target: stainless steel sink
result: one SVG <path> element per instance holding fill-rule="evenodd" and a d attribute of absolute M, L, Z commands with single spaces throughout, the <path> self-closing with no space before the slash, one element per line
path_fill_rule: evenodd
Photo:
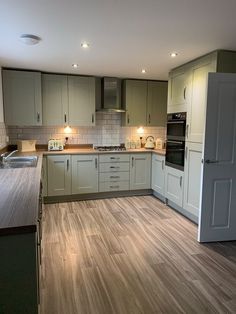
<path fill-rule="evenodd" d="M 0 168 L 4 169 L 11 168 L 20 168 L 31 167 L 35 167 L 37 166 L 38 158 L 37 156 L 21 156 L 17 157 L 13 156 L 15 157 L 8 157 L 7 160 L 1 162 L 0 164 Z"/>

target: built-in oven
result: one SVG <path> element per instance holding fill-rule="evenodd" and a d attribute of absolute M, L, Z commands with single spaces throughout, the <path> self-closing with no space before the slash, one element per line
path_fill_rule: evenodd
<path fill-rule="evenodd" d="M 167 166 L 175 168 L 175 169 L 184 170 L 185 149 L 185 141 L 169 140 L 167 138 L 166 147 L 166 162 L 165 162 Z"/>
<path fill-rule="evenodd" d="M 177 113 L 167 114 L 167 139 L 174 140 L 180 140 L 184 141 L 185 139 L 186 121 L 186 112 L 181 112 Z"/>

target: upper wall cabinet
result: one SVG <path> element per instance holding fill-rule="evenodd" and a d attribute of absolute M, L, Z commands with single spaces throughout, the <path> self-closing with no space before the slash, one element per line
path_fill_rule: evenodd
<path fill-rule="evenodd" d="M 187 67 L 181 67 L 181 69 L 176 70 L 172 72 L 169 74 L 168 89 L 168 104 L 167 111 L 168 113 L 183 112 L 187 111 L 187 108 L 188 104 L 191 100 L 191 96 L 192 86 L 191 87 L 192 79 L 192 75 L 191 70 Z"/>
<path fill-rule="evenodd" d="M 167 108 L 167 86 L 168 88 L 167 82 L 149 81 L 148 80 L 147 87 L 147 126 L 166 126 L 166 120 L 167 114 L 166 116 Z"/>
<path fill-rule="evenodd" d="M 3 78 L 3 88 L 4 108 L 5 122 L 7 125 L 28 126 L 37 126 L 42 125 L 42 108 L 41 85 L 41 73 L 37 72 L 24 71 L 6 70 L 2 70 Z"/>
<path fill-rule="evenodd" d="M 43 104 L 43 124 L 48 126 L 53 125 L 62 125 L 68 123 L 68 99 L 67 80 L 67 76 L 63 75 L 46 74 L 42 74 Z"/>
<path fill-rule="evenodd" d="M 43 116 L 44 125 L 57 125 L 68 124 L 71 126 L 91 126 L 95 125 L 95 77 L 70 76 L 49 74 L 43 74 Z"/>
<path fill-rule="evenodd" d="M 123 116 L 122 121 L 122 126 L 164 126 L 166 121 L 167 94 L 167 82 L 150 81 L 138 80 L 124 80 L 124 90 L 123 99 L 125 106 L 126 112 Z"/>

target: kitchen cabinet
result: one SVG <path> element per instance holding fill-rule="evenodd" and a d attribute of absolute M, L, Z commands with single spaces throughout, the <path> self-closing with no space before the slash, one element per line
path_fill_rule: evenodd
<path fill-rule="evenodd" d="M 43 197 L 47 196 L 47 189 L 48 191 L 47 184 L 47 157 L 45 156 L 43 157 L 42 168 L 41 174 L 42 186 L 42 193 Z"/>
<path fill-rule="evenodd" d="M 49 155 L 51 156 L 47 156 L 47 160 L 48 182 L 48 196 L 70 195 L 71 193 L 71 156 L 69 155 Z"/>
<path fill-rule="evenodd" d="M 147 83 L 147 126 L 166 126 L 166 121 L 167 101 L 167 82 L 149 81 Z"/>
<path fill-rule="evenodd" d="M 99 192 L 123 191 L 129 190 L 130 186 L 130 180 L 129 176 L 130 166 L 130 161 L 129 154 L 107 154 L 99 156 Z"/>
<path fill-rule="evenodd" d="M 166 118 L 167 94 L 167 82 L 152 81 L 140 80 L 124 80 L 124 93 L 123 95 L 126 112 L 122 115 L 122 126 L 165 126 Z"/>
<path fill-rule="evenodd" d="M 151 187 L 151 154 L 149 153 L 141 153 L 137 154 L 130 154 L 130 160 L 131 164 L 130 173 L 130 189 L 132 190 L 145 189 L 150 189 Z"/>
<path fill-rule="evenodd" d="M 192 72 L 192 95 L 191 100 L 188 104 L 187 109 L 186 140 L 192 142 L 203 143 L 203 137 L 205 125 L 206 115 L 206 107 L 208 75 L 209 72 L 216 72 L 216 58 L 215 54 L 211 54 L 195 62 L 191 68 Z"/>
<path fill-rule="evenodd" d="M 202 165 L 202 145 L 199 143 L 188 143 L 187 141 L 185 149 L 185 158 L 184 181 L 184 195 L 183 208 L 191 215 L 189 217 L 194 216 L 196 222 L 199 215 L 201 183 Z"/>
<path fill-rule="evenodd" d="M 72 160 L 72 194 L 81 194 L 94 193 L 98 192 L 98 155 L 73 155 L 71 156 Z"/>
<path fill-rule="evenodd" d="M 52 125 L 89 126 L 95 126 L 95 78 L 91 77 L 73 76 L 50 74 L 43 74 L 42 80 L 43 82 L 43 125 Z"/>
<path fill-rule="evenodd" d="M 171 167 L 166 166 L 165 169 L 165 195 L 166 199 L 172 202 L 180 207 L 183 207 L 183 196 L 184 176 L 184 172 Z"/>
<path fill-rule="evenodd" d="M 167 113 L 186 112 L 187 110 L 188 104 L 189 104 L 191 100 L 192 80 L 192 75 L 191 71 L 188 66 L 184 66 L 182 67 L 172 71 L 169 73 L 168 88 L 168 100 Z"/>
<path fill-rule="evenodd" d="M 29 126 L 38 126 L 42 125 L 42 106 L 41 83 L 41 72 L 8 70 L 2 70 L 3 78 L 3 88 L 4 110 L 5 121 L 6 125 Z"/>
<path fill-rule="evenodd" d="M 43 124 L 47 126 L 51 126 L 53 125 L 58 126 L 62 126 L 68 122 L 68 96 L 67 77 L 66 75 L 46 74 L 42 74 L 42 78 L 43 112 Z"/>
<path fill-rule="evenodd" d="M 147 112 L 146 111 L 147 89 L 147 81 L 139 80 L 125 80 L 124 83 L 124 99 L 125 107 L 126 111 L 123 117 L 124 118 L 122 124 L 128 126 L 142 126 L 146 125 Z"/>
<path fill-rule="evenodd" d="M 73 76 L 68 76 L 68 88 L 69 110 L 69 125 L 74 126 L 95 126 L 95 78 L 91 77 Z"/>
<path fill-rule="evenodd" d="M 152 189 L 156 192 L 160 194 L 161 196 L 165 197 L 165 156 L 162 156 L 154 153 L 153 155 L 152 153 Z"/>

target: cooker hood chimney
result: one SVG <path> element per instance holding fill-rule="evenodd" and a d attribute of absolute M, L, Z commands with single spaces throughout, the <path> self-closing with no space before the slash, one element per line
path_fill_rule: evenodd
<path fill-rule="evenodd" d="M 121 79 L 110 77 L 105 77 L 101 79 L 101 104 L 100 108 L 97 109 L 97 111 L 104 112 L 125 112 L 121 105 Z"/>

